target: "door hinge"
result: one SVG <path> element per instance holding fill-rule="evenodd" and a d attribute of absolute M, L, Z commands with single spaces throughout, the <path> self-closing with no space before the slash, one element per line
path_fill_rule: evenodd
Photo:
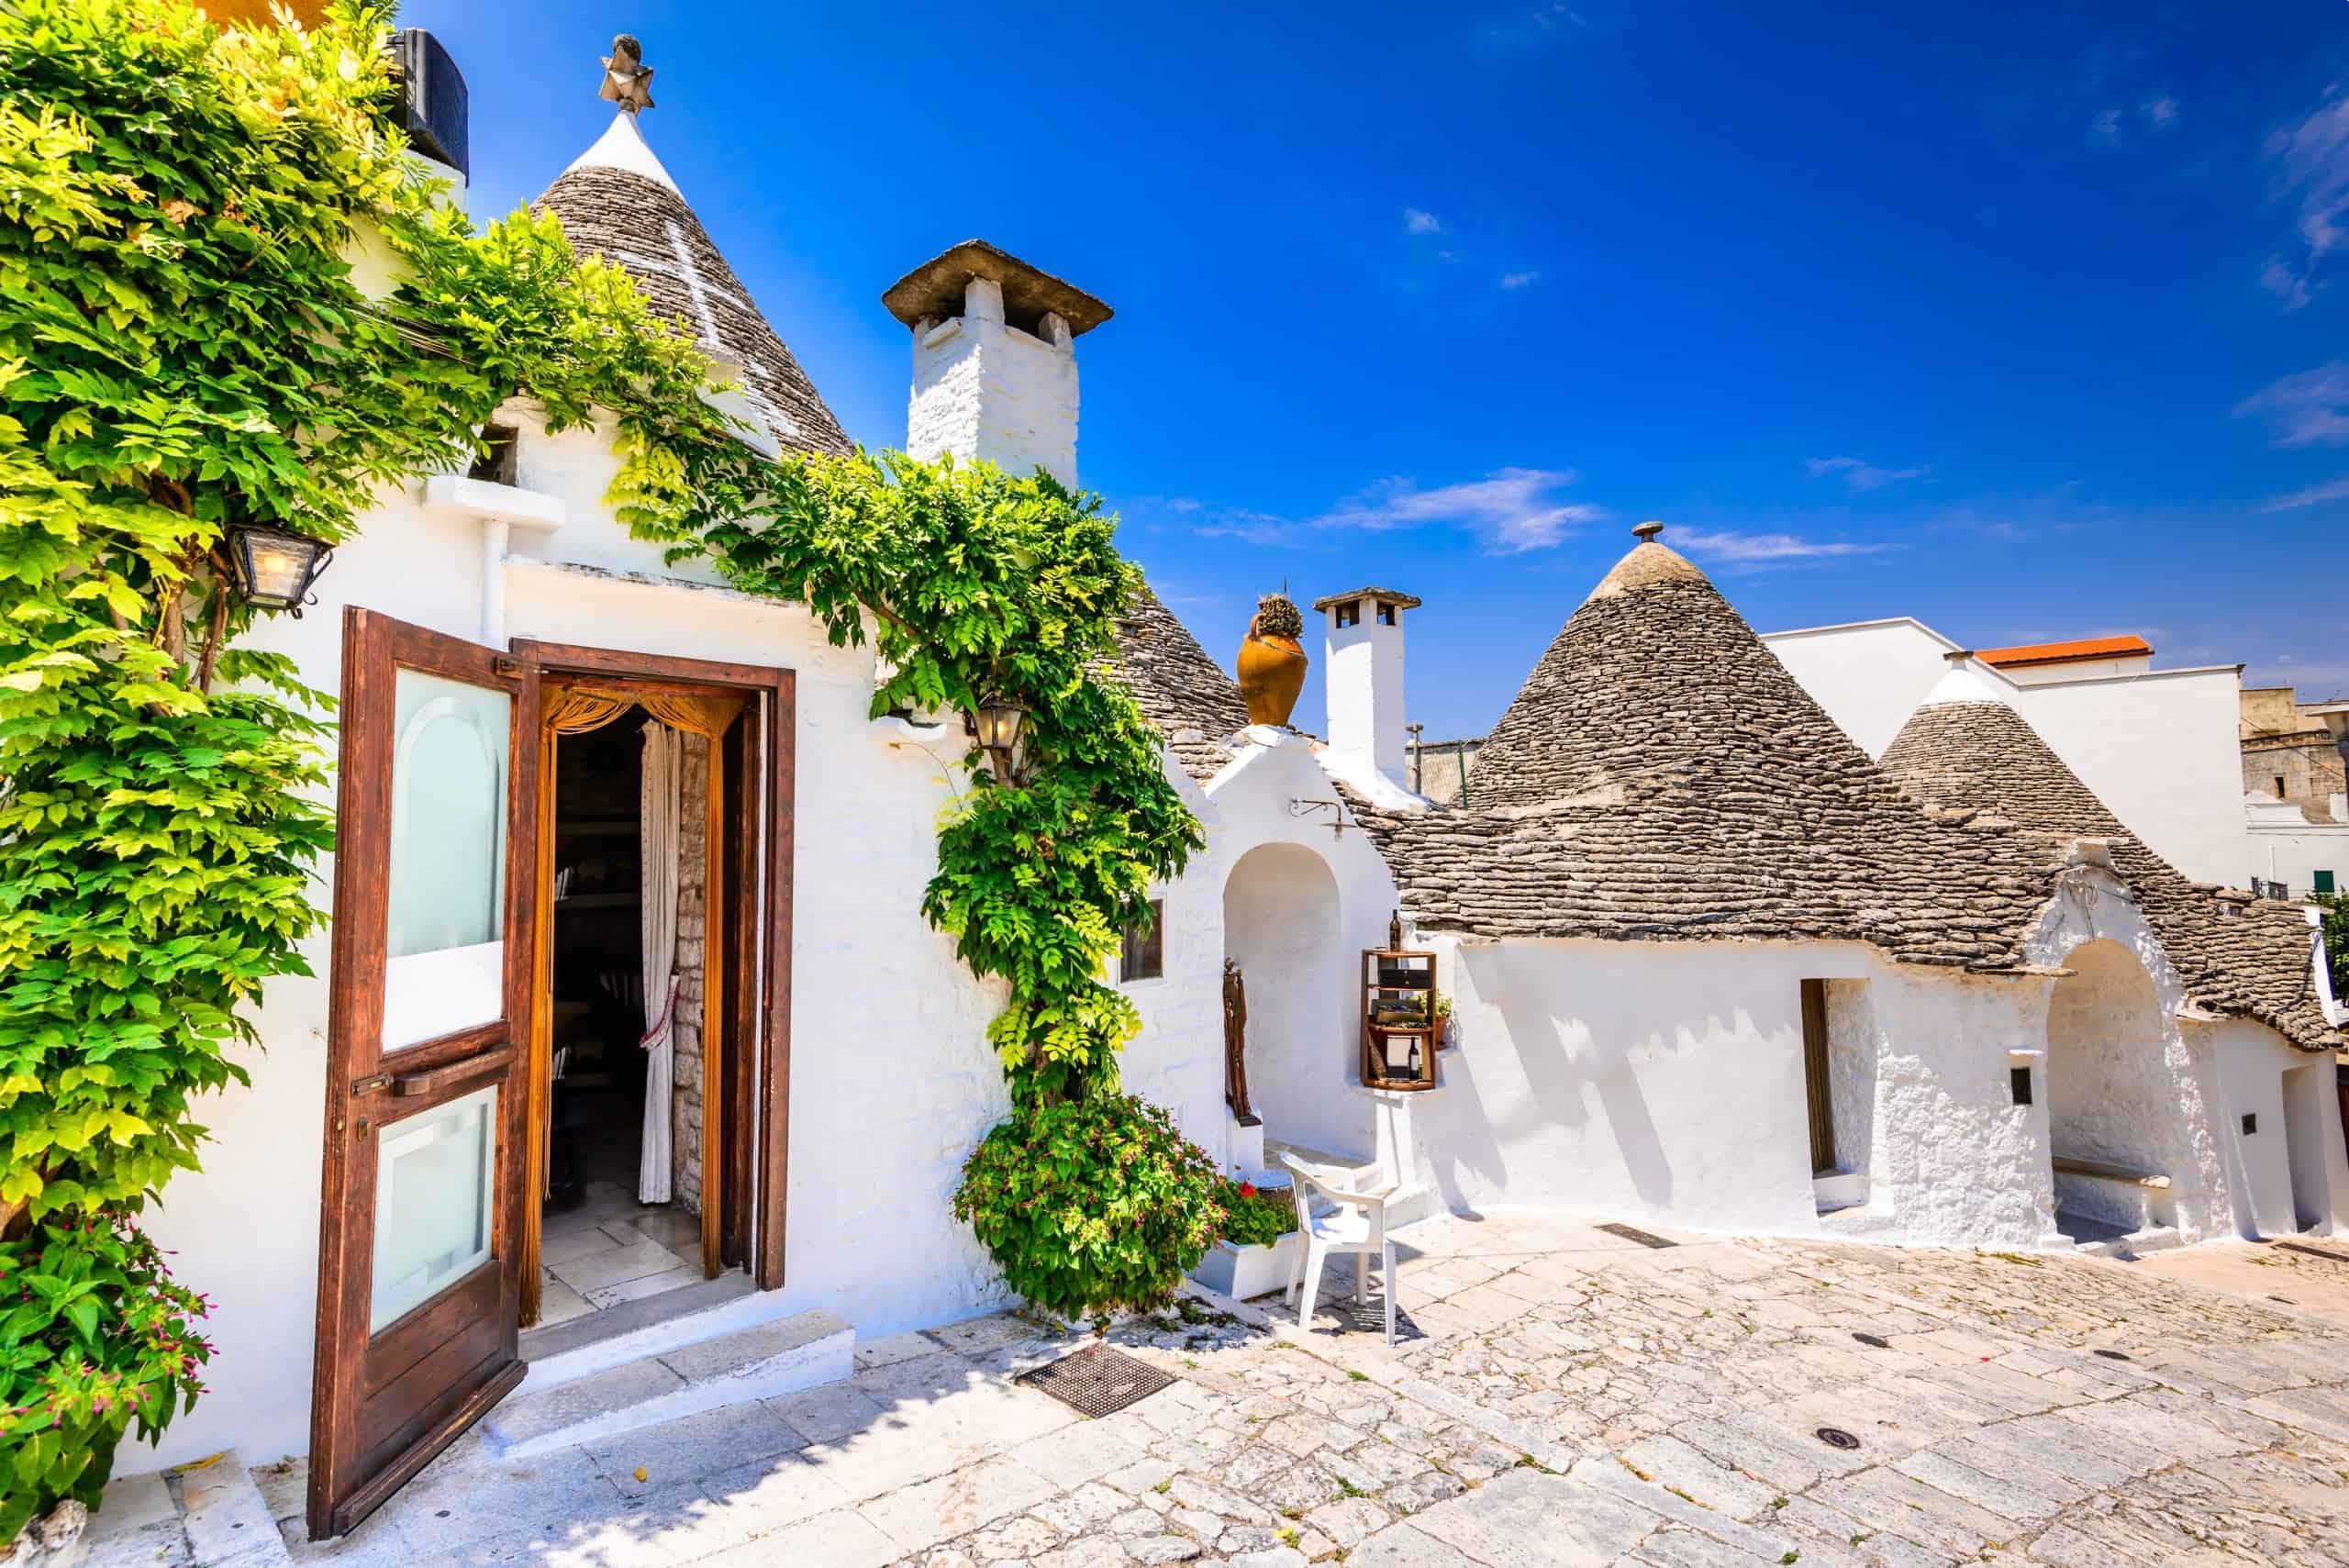
<path fill-rule="evenodd" d="M 390 1085 L 391 1074 L 380 1073 L 355 1080 L 351 1085 L 351 1092 L 354 1098 L 383 1091 Z"/>

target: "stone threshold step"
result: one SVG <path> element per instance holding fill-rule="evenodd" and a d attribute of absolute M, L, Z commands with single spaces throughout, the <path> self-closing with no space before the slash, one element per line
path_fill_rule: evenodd
<path fill-rule="evenodd" d="M 484 1417 L 480 1428 L 487 1451 L 500 1459 L 522 1458 L 590 1442 L 725 1407 L 784 1395 L 849 1378 L 852 1371 L 854 1330 L 829 1312 L 812 1310 L 670 1349 L 544 1387 L 529 1382 Z"/>

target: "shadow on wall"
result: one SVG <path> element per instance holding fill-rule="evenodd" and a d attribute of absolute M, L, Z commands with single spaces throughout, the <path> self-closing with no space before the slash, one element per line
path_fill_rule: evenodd
<path fill-rule="evenodd" d="M 1636 1201 L 1652 1210 L 1669 1210 L 1676 1191 L 1674 1160 L 1657 1126 L 1641 1075 L 1641 1061 L 1682 1055 L 1709 1039 L 1758 1032 L 1744 1014 L 1677 1024 L 1667 1036 L 1655 1029 L 1654 994 L 1641 986 L 1575 984 L 1598 966 L 1586 955 L 1553 946 L 1508 942 L 1458 951 L 1475 995 L 1498 1011 L 1508 1039 L 1468 1041 L 1445 1059 L 1445 1070 L 1462 1078 L 1466 1063 L 1481 1058 L 1496 1069 L 1509 1062 L 1522 1077 L 1526 1094 L 1517 1106 L 1504 1110 L 1498 1093 L 1475 1095 L 1473 1078 L 1444 1123 L 1453 1139 L 1465 1133 L 1475 1147 L 1464 1150 L 1449 1140 L 1434 1153 L 1466 1164 L 1497 1189 L 1509 1185 L 1511 1160 L 1525 1165 L 1542 1141 L 1577 1162 L 1581 1170 L 1516 1171 L 1521 1185 L 1556 1186 L 1562 1195 L 1587 1184 L 1596 1201 L 1615 1186 L 1603 1167 L 1614 1162 Z M 1506 1093 L 1505 1072 L 1487 1071 L 1486 1088 Z M 1446 1196 L 1459 1198 L 1457 1176 L 1445 1175 Z M 1593 1099 L 1606 1129 L 1594 1128 Z"/>
<path fill-rule="evenodd" d="M 1268 1138 L 1334 1153 L 1368 1155 L 1372 1148 L 1370 1118 L 1344 1085 L 1360 1075 L 1354 1060 L 1359 1022 L 1349 1007 L 1355 955 L 1345 949 L 1337 880 L 1320 854 L 1302 845 L 1275 841 L 1252 848 L 1235 862 L 1224 886 L 1224 951 L 1245 976 L 1248 1008 L 1247 1064 L 1251 1101 Z"/>

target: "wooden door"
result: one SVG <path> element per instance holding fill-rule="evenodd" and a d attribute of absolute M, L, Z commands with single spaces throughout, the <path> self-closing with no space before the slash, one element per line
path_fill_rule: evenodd
<path fill-rule="evenodd" d="M 534 929 L 538 687 L 532 672 L 510 656 L 353 607 L 345 617 L 330 1015 L 308 1515 L 313 1540 L 349 1531 L 518 1382 L 519 1241 L 525 1207 L 526 1068 Z"/>
<path fill-rule="evenodd" d="M 1826 982 L 1806 978 L 1800 982 L 1806 1085 L 1811 1159 L 1815 1175 L 1833 1173 L 1837 1167 L 1829 1055 L 1829 1033 Z"/>

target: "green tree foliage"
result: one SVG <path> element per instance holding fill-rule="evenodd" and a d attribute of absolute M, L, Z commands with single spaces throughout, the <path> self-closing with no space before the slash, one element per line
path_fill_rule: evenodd
<path fill-rule="evenodd" d="M 657 500 L 683 442 L 733 448 L 725 420 L 699 398 L 708 368 L 615 267 L 575 261 L 556 223 L 516 216 L 482 235 L 433 202 L 393 123 L 383 14 L 351 6 L 320 29 L 219 30 L 181 0 L 15 0 L 0 8 L 0 1542 L 53 1497 L 101 1483 L 128 1424 L 153 1437 L 195 1391 L 201 1340 L 180 1326 L 162 1335 L 194 1357 L 155 1353 L 159 1306 L 182 1300 L 128 1220 L 197 1154 L 196 1097 L 244 1078 L 228 1051 L 256 1037 L 248 1014 L 270 978 L 309 973 L 300 945 L 320 927 L 308 871 L 331 837 L 320 741 L 326 698 L 301 686 L 290 661 L 235 645 L 252 614 L 224 589 L 223 527 L 244 519 L 344 539 L 382 484 L 462 460 L 501 400 L 527 390 L 559 428 L 605 406 L 619 414 L 632 492 Z M 370 250 L 407 270 L 409 284 L 389 300 L 370 300 L 343 258 Z"/>
<path fill-rule="evenodd" d="M 711 559 L 739 585 L 810 604 L 838 643 L 873 639 L 890 675 L 874 706 L 961 708 L 999 691 L 1034 715 L 1020 778 L 974 777 L 947 816 L 924 912 L 1010 1000 L 989 1034 L 1014 1087 L 1015 1141 L 1090 1127 L 1082 1148 L 1120 1150 L 1094 1183 L 1141 1205 L 1191 1207 L 1142 1230 L 1150 1251 L 1110 1262 L 1088 1241 L 1056 1273 L 1055 1303 L 1143 1300 L 1172 1287 L 1214 1205 L 1211 1184 L 1181 1197 L 1158 1165 L 1124 1162 L 1137 1109 L 1117 1092 L 1116 1055 L 1139 1019 L 1100 976 L 1119 927 L 1201 841 L 1130 699 L 1097 672 L 1134 584 L 1097 503 L 1039 477 L 888 457 L 768 464 L 707 398 L 710 365 L 615 266 L 575 257 L 556 221 L 518 213 L 475 233 L 405 158 L 384 50 L 386 13 L 348 2 L 321 28 L 217 29 L 183 0 L 9 0 L 0 6 L 0 1537 L 59 1496 L 95 1485 L 131 1421 L 151 1437 L 197 1392 L 193 1311 L 130 1225 L 148 1197 L 197 1157 L 196 1098 L 243 1078 L 228 1051 L 257 1040 L 249 1014 L 269 979 L 309 973 L 301 947 L 319 930 L 309 870 L 330 840 L 320 717 L 331 706 L 284 659 L 237 645 L 251 616 L 224 587 L 224 528 L 246 520 L 343 539 L 384 485 L 460 462 L 504 399 L 527 394 L 556 430 L 609 414 L 623 464 L 608 497 L 633 532 Z M 406 280 L 371 298 L 345 259 L 373 254 Z"/>
<path fill-rule="evenodd" d="M 2323 939 L 2330 965 L 2333 994 L 2336 1000 L 2349 1005 L 2349 895 L 2318 895 L 2317 902 L 2324 907 Z"/>

